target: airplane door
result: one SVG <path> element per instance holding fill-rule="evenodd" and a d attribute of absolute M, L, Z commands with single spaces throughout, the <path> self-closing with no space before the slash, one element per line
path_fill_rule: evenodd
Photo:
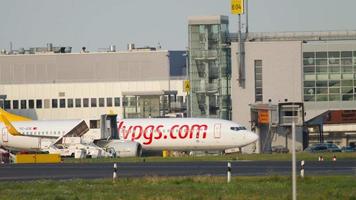
<path fill-rule="evenodd" d="M 39 138 L 38 143 L 38 149 L 41 149 L 42 143 L 42 138 Z"/>
<path fill-rule="evenodd" d="M 119 139 L 119 137 L 117 129 L 117 115 L 107 114 L 103 114 L 105 115 L 101 115 L 101 132 L 102 138 L 106 138 Z"/>
<path fill-rule="evenodd" d="M 219 138 L 221 137 L 221 124 L 220 123 L 218 124 L 214 124 L 214 138 L 218 139 Z"/>
<path fill-rule="evenodd" d="M 7 128 L 3 128 L 2 131 L 2 138 L 3 142 L 8 142 L 8 133 Z"/>

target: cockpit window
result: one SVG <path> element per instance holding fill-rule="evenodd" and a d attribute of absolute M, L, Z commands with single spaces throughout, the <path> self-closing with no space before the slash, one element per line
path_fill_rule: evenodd
<path fill-rule="evenodd" d="M 237 131 L 242 130 L 246 130 L 246 128 L 242 126 L 240 127 L 230 127 L 231 130 Z"/>

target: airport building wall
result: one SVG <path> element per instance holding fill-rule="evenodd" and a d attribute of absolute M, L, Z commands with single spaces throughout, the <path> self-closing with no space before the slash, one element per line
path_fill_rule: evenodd
<path fill-rule="evenodd" d="M 186 72 L 184 51 L 150 50 L 135 51 L 92 53 L 77 53 L 57 54 L 51 53 L 16 55 L 0 55 L 0 95 L 7 95 L 5 100 L 0 102 L 2 107 L 14 113 L 41 120 L 48 119 L 99 118 L 103 114 L 114 113 L 121 117 L 129 117 L 124 115 L 124 109 L 127 114 L 131 110 L 139 114 L 141 108 L 137 99 L 149 97 L 157 99 L 161 102 L 167 101 L 166 98 L 170 98 L 170 103 L 180 107 L 175 110 L 182 110 L 185 103 L 185 93 L 183 93 L 183 82 Z M 156 111 L 155 116 L 165 114 Z M 170 109 L 160 108 L 166 112 Z M 129 116 L 140 117 L 133 114 Z"/>
<path fill-rule="evenodd" d="M 153 51 L 134 51 L 94 53 L 80 53 L 54 54 L 50 53 L 46 54 L 8 55 L 0 56 L 0 84 L 19 84 L 42 83 L 63 83 L 86 82 L 101 82 L 124 81 L 132 81 L 169 80 L 171 76 L 185 76 L 185 62 L 184 51 L 179 51 L 173 52 L 165 50 L 155 50 Z M 178 58 L 177 52 L 181 54 Z"/>
<path fill-rule="evenodd" d="M 272 134 L 271 131 L 280 132 L 268 126 L 256 124 L 252 119 L 251 104 L 275 104 L 286 101 L 299 102 L 302 100 L 301 79 L 302 70 L 301 65 L 301 41 L 284 41 L 264 42 L 246 42 L 244 47 L 245 51 L 245 64 L 244 69 L 239 70 L 237 53 L 232 53 L 232 120 L 250 128 L 259 133 L 260 139 L 255 146 L 256 152 L 266 152 L 270 151 L 272 146 L 277 144 L 290 148 L 292 140 L 290 132 L 285 129 L 277 129 L 283 130 L 283 134 Z M 302 134 L 297 134 L 297 140 L 296 147 L 299 151 L 303 149 L 303 141 Z M 234 42 L 231 46 L 233 52 L 237 52 L 239 44 Z M 243 84 L 239 83 L 239 77 L 244 77 Z M 245 73 L 240 76 L 239 73 Z"/>
<path fill-rule="evenodd" d="M 252 121 L 251 105 L 261 104 L 266 105 L 275 105 L 288 102 L 301 102 L 304 106 L 304 121 L 306 122 L 330 110 L 356 110 L 356 31 L 331 31 L 329 32 L 263 33 L 249 33 L 246 37 L 243 48 L 245 57 L 243 69 L 239 69 L 239 43 L 236 36 L 232 35 L 231 55 L 232 71 L 232 120 L 255 130 L 256 122 Z M 332 130 L 327 127 L 323 142 L 332 142 L 342 146 L 355 144 L 356 129 L 341 133 L 339 129 Z M 300 140 L 298 145 L 305 145 L 305 140 L 309 144 L 321 142 L 319 137 L 315 137 L 315 132 L 311 133 L 312 137 L 305 135 L 305 130 L 299 129 Z M 272 133 L 272 145 L 290 146 L 284 139 L 280 139 L 278 135 Z M 273 131 L 286 132 L 279 135 L 290 140 L 290 129 L 275 128 L 271 119 Z M 242 85 L 240 81 L 240 77 L 245 77 Z M 352 127 L 350 120 L 346 126 Z M 242 76 L 238 73 L 244 73 Z"/>
<path fill-rule="evenodd" d="M 304 82 L 303 92 L 304 96 L 304 103 L 307 111 L 318 112 L 329 110 L 351 110 L 356 108 L 356 38 L 355 40 L 322 42 L 316 41 L 307 42 L 303 44 L 303 64 L 304 74 L 303 72 Z M 315 115 L 306 115 L 307 119 L 315 117 Z"/>
<path fill-rule="evenodd" d="M 231 46 L 232 50 L 232 76 L 232 120 L 241 123 L 246 127 L 250 127 L 251 125 L 250 105 L 256 103 L 273 103 L 284 102 L 286 98 L 289 101 L 299 102 L 302 101 L 302 91 L 301 86 L 302 82 L 301 43 L 300 41 L 279 41 L 275 42 L 245 42 L 245 83 L 243 87 L 240 86 L 238 82 L 238 54 L 236 53 L 238 48 L 238 43 L 234 42 Z M 255 68 L 260 67 L 259 70 Z"/>
<path fill-rule="evenodd" d="M 123 109 L 124 105 L 123 92 L 135 92 L 139 93 L 153 91 L 169 91 L 167 81 L 124 81 L 122 82 L 108 82 L 86 83 L 65 83 L 41 84 L 1 85 L 0 88 L 3 93 L 7 95 L 6 101 L 11 105 L 5 104 L 5 108 L 13 113 L 21 115 L 27 116 L 33 119 L 45 120 L 50 119 L 63 119 L 100 118 L 100 114 L 116 113 L 119 117 L 123 117 Z M 170 80 L 170 90 L 179 91 L 176 96 L 185 96 L 182 92 L 183 80 Z M 126 106 L 127 109 L 135 107 L 128 102 Z"/>

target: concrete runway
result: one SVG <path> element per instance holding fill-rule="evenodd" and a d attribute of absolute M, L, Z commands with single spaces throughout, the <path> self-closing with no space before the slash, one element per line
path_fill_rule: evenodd
<path fill-rule="evenodd" d="M 32 180 L 43 179 L 81 179 L 104 178 L 112 178 L 113 168 L 113 163 L 85 163 L 77 164 L 63 163 L 61 164 L 14 164 L 0 165 L 0 181 Z M 227 162 L 151 162 L 129 163 L 120 163 L 118 165 L 118 177 L 133 177 L 156 176 L 226 176 Z M 232 176 L 254 176 L 277 175 L 291 175 L 291 161 L 234 161 L 232 164 Z M 305 176 L 312 175 L 351 175 L 356 176 L 356 160 L 338 161 L 334 162 L 330 161 L 319 162 L 315 161 L 306 161 L 305 166 Z M 300 162 L 298 162 L 297 170 L 299 175 Z"/>

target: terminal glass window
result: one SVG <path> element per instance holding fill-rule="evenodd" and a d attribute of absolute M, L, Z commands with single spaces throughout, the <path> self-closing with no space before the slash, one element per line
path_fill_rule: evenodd
<path fill-rule="evenodd" d="M 6 109 L 10 109 L 11 107 L 11 101 L 9 100 L 5 100 L 4 103 L 4 108 Z"/>
<path fill-rule="evenodd" d="M 112 107 L 112 99 L 113 98 L 110 97 L 106 98 L 107 107 Z"/>
<path fill-rule="evenodd" d="M 26 100 L 22 100 L 20 101 L 21 109 L 27 109 L 27 107 Z"/>
<path fill-rule="evenodd" d="M 105 99 L 103 98 L 99 98 L 99 107 L 104 107 L 105 105 Z"/>
<path fill-rule="evenodd" d="M 231 119 L 231 49 L 229 48 L 230 38 L 229 39 L 228 20 L 220 18 L 215 22 L 209 22 L 197 20 L 192 23 L 189 23 L 188 30 L 188 40 L 189 50 L 188 57 L 189 69 L 188 76 L 190 80 L 190 92 L 189 99 L 191 103 L 188 104 L 189 115 L 193 117 L 207 117 L 214 118 Z M 164 105 L 161 111 L 165 112 Z M 132 106 L 130 101 L 128 106 Z"/>
<path fill-rule="evenodd" d="M 262 60 L 256 60 L 254 61 L 255 73 L 255 102 L 261 102 L 263 101 L 263 97 L 262 78 Z"/>
<path fill-rule="evenodd" d="M 120 97 L 115 97 L 114 100 L 114 105 L 115 107 L 119 107 L 120 105 Z"/>
<path fill-rule="evenodd" d="M 129 97 L 129 106 L 132 107 L 136 107 L 137 105 L 137 97 L 136 96 L 134 97 Z M 168 102 L 167 99 L 166 102 Z"/>
<path fill-rule="evenodd" d="M 303 72 L 304 78 L 303 82 L 304 96 L 304 101 L 310 102 L 317 101 L 356 101 L 356 51 L 318 51 L 316 52 L 303 52 Z"/>
<path fill-rule="evenodd" d="M 50 108 L 50 99 L 44 99 L 44 108 Z"/>
<path fill-rule="evenodd" d="M 34 107 L 34 101 L 35 100 L 32 99 L 28 100 L 28 103 L 29 109 L 33 109 Z"/>
<path fill-rule="evenodd" d="M 41 99 L 37 99 L 36 102 L 36 107 L 37 109 L 41 109 L 42 107 L 42 100 Z"/>
<path fill-rule="evenodd" d="M 69 108 L 73 108 L 73 99 L 67 99 L 67 107 Z"/>
<path fill-rule="evenodd" d="M 83 107 L 89 107 L 89 98 L 83 98 Z"/>
<path fill-rule="evenodd" d="M 97 107 L 97 99 L 95 98 L 91 98 L 91 107 Z"/>
<path fill-rule="evenodd" d="M 13 109 L 19 109 L 19 101 L 17 100 L 13 100 L 12 104 L 13 102 Z"/>
<path fill-rule="evenodd" d="M 80 98 L 76 98 L 75 101 L 75 106 L 76 108 L 80 108 L 81 106 L 81 99 Z"/>
<path fill-rule="evenodd" d="M 128 105 L 128 97 L 123 97 L 123 102 L 122 103 L 124 107 L 127 107 Z"/>
<path fill-rule="evenodd" d="M 66 99 L 60 99 L 60 108 L 66 108 Z"/>
<path fill-rule="evenodd" d="M 58 99 L 52 99 L 52 108 L 58 108 Z"/>

